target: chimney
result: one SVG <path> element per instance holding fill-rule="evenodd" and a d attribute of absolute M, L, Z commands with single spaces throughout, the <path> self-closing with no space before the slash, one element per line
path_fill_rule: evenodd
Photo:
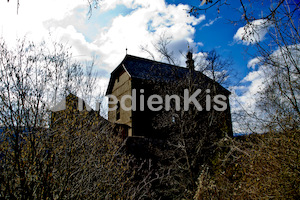
<path fill-rule="evenodd" d="M 187 68 L 189 68 L 190 73 L 194 72 L 195 70 L 194 61 L 192 57 L 193 56 L 191 52 L 189 50 L 186 57 L 187 58 L 186 65 L 187 63 Z"/>

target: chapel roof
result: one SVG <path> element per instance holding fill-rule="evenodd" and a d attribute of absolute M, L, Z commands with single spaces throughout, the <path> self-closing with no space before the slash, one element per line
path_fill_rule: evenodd
<path fill-rule="evenodd" d="M 159 81 L 166 81 L 166 82 L 179 80 L 180 79 L 188 78 L 190 74 L 189 68 L 177 66 L 165 63 L 152 60 L 131 55 L 127 54 L 123 60 L 118 66 L 111 74 L 110 80 L 106 94 L 106 95 L 111 94 L 114 80 L 119 75 L 120 71 L 124 70 L 128 73 L 131 78 L 136 79 L 146 80 Z M 201 83 L 210 83 L 214 82 L 217 86 L 220 89 L 229 95 L 231 93 L 218 83 L 209 78 L 209 77 L 198 71 L 194 71 L 195 75 L 202 80 Z"/>

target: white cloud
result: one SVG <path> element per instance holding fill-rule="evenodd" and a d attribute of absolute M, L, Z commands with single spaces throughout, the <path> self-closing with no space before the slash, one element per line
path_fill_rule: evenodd
<path fill-rule="evenodd" d="M 204 46 L 203 42 L 198 42 L 197 45 L 201 47 Z"/>
<path fill-rule="evenodd" d="M 179 50 L 186 51 L 189 46 L 195 50 L 204 43 L 194 43 L 195 25 L 201 23 L 205 18 L 204 14 L 197 17 L 189 16 L 188 12 L 189 7 L 183 4 L 175 5 L 170 5 L 166 4 L 165 0 L 153 0 L 149 1 L 141 0 L 102 0 L 99 9 L 93 10 L 93 14 L 89 20 L 87 15 L 88 11 L 87 1 L 81 0 L 29 0 L 20 2 L 19 14 L 16 13 L 17 7 L 15 2 L 0 1 L 0 36 L 10 45 L 16 44 L 16 39 L 23 38 L 24 36 L 28 39 L 38 43 L 42 40 L 61 42 L 66 44 L 72 47 L 72 54 L 74 58 L 81 61 L 89 59 L 93 56 L 97 56 L 96 64 L 103 74 L 98 83 L 99 87 L 106 88 L 108 81 L 108 72 L 111 72 L 121 61 L 125 55 L 125 49 L 128 48 L 128 53 L 139 56 L 148 57 L 145 53 L 141 52 L 140 45 L 148 45 L 150 51 L 155 52 L 153 45 L 157 42 L 161 34 L 165 34 L 172 37 L 174 41 L 170 44 L 170 48 L 183 64 L 185 59 L 180 55 Z M 159 58 L 157 54 L 154 55 Z"/>
<path fill-rule="evenodd" d="M 198 18 L 193 17 L 189 17 L 187 12 L 188 6 L 180 4 L 178 6 L 172 5 L 166 5 L 163 0 L 156 0 L 148 4 L 143 1 L 134 1 L 133 7 L 139 3 L 139 7 L 129 14 L 125 16 L 120 15 L 114 19 L 110 27 L 107 27 L 107 30 L 100 33 L 97 40 L 93 43 L 100 47 L 103 60 L 108 67 L 112 70 L 124 56 L 125 48 L 128 48 L 128 53 L 141 56 L 147 56 L 147 54 L 143 54 L 140 50 L 140 45 L 148 46 L 150 51 L 155 53 L 153 45 L 159 38 L 159 36 L 165 33 L 168 36 L 172 36 L 174 44 L 180 44 L 181 51 L 187 49 L 187 42 L 192 43 L 191 46 L 197 44 L 193 44 L 193 39 L 195 31 L 193 26 L 201 22 L 205 17 L 203 15 Z M 180 49 L 173 49 L 175 53 Z M 178 47 L 178 45 L 173 45 L 173 47 Z"/>
<path fill-rule="evenodd" d="M 239 28 L 234 36 L 234 40 L 243 42 L 243 44 L 248 45 L 256 43 L 261 41 L 264 40 L 265 36 L 267 33 L 271 25 L 269 22 L 269 21 L 262 19 L 257 19 L 259 20 L 255 20 L 247 24 L 243 27 Z"/>
<path fill-rule="evenodd" d="M 107 0 L 103 0 L 99 2 L 100 12 L 107 12 L 107 11 L 115 9 L 117 5 L 123 5 L 129 8 L 136 9 L 139 7 L 149 8 L 155 10 L 159 9 L 162 10 L 165 8 L 165 4 L 164 1 L 158 0 L 144 1 L 146 0 L 113 0 L 115 1 Z"/>
<path fill-rule="evenodd" d="M 223 17 L 216 17 L 216 18 L 212 20 L 210 19 L 208 23 L 205 24 L 200 27 L 200 30 L 205 27 L 208 27 L 212 25 L 218 20 L 222 18 Z"/>
<path fill-rule="evenodd" d="M 152 44 L 156 42 L 161 34 L 165 34 L 173 37 L 174 43 L 170 46 L 179 56 L 178 47 L 183 51 L 187 49 L 187 41 L 193 47 L 204 45 L 202 43 L 194 44 L 195 26 L 205 19 L 204 14 L 198 18 L 188 16 L 188 5 L 167 5 L 164 0 L 154 0 L 150 1 L 138 0 L 115 0 L 117 1 L 106 0 L 100 1 L 99 9 L 94 10 L 90 21 L 87 16 L 88 9 L 86 1 L 78 0 L 46 0 L 42 1 L 36 0 L 29 0 L 21 4 L 18 15 L 16 14 L 17 6 L 12 2 L 8 3 L 5 1 L 0 1 L 0 34 L 8 43 L 13 44 L 17 38 L 21 38 L 25 36 L 30 40 L 39 41 L 45 39 L 66 43 L 73 47 L 73 56 L 78 59 L 87 59 L 92 56 L 96 55 L 99 59 L 98 61 L 99 67 L 108 71 L 112 71 L 125 55 L 125 48 L 128 47 L 128 53 L 140 56 L 148 56 L 140 52 L 140 45 L 149 45 L 149 50 L 154 52 L 154 48 Z M 118 5 L 122 5 L 132 10 L 122 15 L 114 13 L 115 9 Z M 106 17 L 111 15 L 111 23 L 104 23 L 101 21 L 109 19 L 97 18 L 100 12 Z"/>
<path fill-rule="evenodd" d="M 98 54 L 99 49 L 95 44 L 87 42 L 83 34 L 79 32 L 75 29 L 73 25 L 68 25 L 68 26 L 64 28 L 60 27 L 54 28 L 54 27 L 50 29 L 53 38 L 59 38 L 59 41 L 63 43 L 71 46 L 72 53 L 75 59 L 78 60 L 90 60 L 93 56 Z"/>
<path fill-rule="evenodd" d="M 21 38 L 25 36 L 29 39 L 35 40 L 43 38 L 48 32 L 44 27 L 42 22 L 48 19 L 61 19 L 71 10 L 75 7 L 84 3 L 83 1 L 79 0 L 70 1 L 48 0 L 44 1 L 32 0 L 28 0 L 25 2 L 20 2 L 19 10 L 17 15 L 17 4 L 13 1 L 9 2 L 5 1 L 0 1 L 0 32 L 1 36 L 5 38 L 8 42 L 13 43 L 15 42 L 16 38 Z"/>
<path fill-rule="evenodd" d="M 248 73 L 246 77 L 239 83 L 242 85 L 231 87 L 230 90 L 232 93 L 230 97 L 231 110 L 233 119 L 233 128 L 235 133 L 248 133 L 251 131 L 261 132 L 260 122 L 256 116 L 262 117 L 262 113 L 257 107 L 257 103 L 260 99 L 259 91 L 260 93 L 265 87 L 265 70 L 266 70 L 265 66 L 259 66 L 257 70 Z M 248 66 L 252 66 L 257 60 L 253 59 L 248 62 Z"/>
<path fill-rule="evenodd" d="M 262 98 L 266 98 L 264 91 L 268 84 L 273 84 L 272 80 L 277 80 L 280 85 L 281 83 L 280 89 L 276 84 L 276 87 L 272 87 L 272 93 L 269 95 L 275 95 L 276 101 L 279 105 L 282 105 L 285 110 L 293 110 L 293 107 L 290 102 L 290 99 L 294 99 L 292 95 L 296 96 L 296 104 L 300 105 L 299 75 L 298 71 L 300 62 L 299 49 L 300 45 L 291 45 L 286 47 L 282 47 L 274 51 L 263 64 L 261 57 L 256 57 L 248 62 L 248 67 L 253 69 L 241 82 L 241 86 L 232 87 L 231 89 L 232 93 L 230 101 L 234 120 L 233 124 L 235 132 L 249 132 L 249 127 L 252 131 L 263 132 L 260 125 L 264 125 L 268 120 L 275 116 L 279 119 L 285 117 L 278 108 L 271 109 L 271 113 L 267 113 L 262 109 L 258 107 L 258 101 L 263 100 Z M 241 127 L 240 122 L 250 125 L 247 127 Z M 293 94 L 290 93 L 289 87 L 293 87 Z M 284 91 L 284 96 L 281 92 Z"/>
<path fill-rule="evenodd" d="M 261 57 L 257 57 L 252 59 L 248 62 L 247 67 L 250 68 L 255 69 L 256 66 L 261 62 L 262 58 Z"/>

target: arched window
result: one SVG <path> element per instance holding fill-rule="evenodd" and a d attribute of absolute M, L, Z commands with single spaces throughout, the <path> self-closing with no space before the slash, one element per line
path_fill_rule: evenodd
<path fill-rule="evenodd" d="M 120 104 L 118 101 L 117 105 L 116 114 L 116 120 L 119 120 L 120 118 Z"/>

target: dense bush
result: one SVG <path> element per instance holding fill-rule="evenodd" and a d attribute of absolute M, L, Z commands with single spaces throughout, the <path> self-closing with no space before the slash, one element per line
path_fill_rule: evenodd
<path fill-rule="evenodd" d="M 299 199 L 300 195 L 300 153 L 300 144 L 299 131 L 289 131 L 285 133 L 279 133 L 255 134 L 233 139 L 229 138 L 222 140 L 220 147 L 229 149 L 228 153 L 220 153 L 219 157 L 212 167 L 204 166 L 198 180 L 198 188 L 194 199 L 209 199 L 213 198 L 220 199 L 268 199 L 272 198 L 279 199 Z"/>

